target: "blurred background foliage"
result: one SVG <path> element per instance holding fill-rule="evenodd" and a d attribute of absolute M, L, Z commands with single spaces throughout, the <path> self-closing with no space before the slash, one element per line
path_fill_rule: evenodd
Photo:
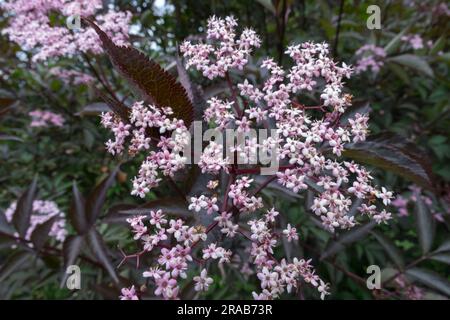
<path fill-rule="evenodd" d="M 446 1 L 406 1 L 306 0 L 156 1 L 105 1 L 105 5 L 133 12 L 132 44 L 157 61 L 170 72 L 176 74 L 174 59 L 179 45 L 185 38 L 198 36 L 210 15 L 235 15 L 240 21 L 240 26 L 252 26 L 261 36 L 263 44 L 246 71 L 249 75 L 258 73 L 257 62 L 269 54 L 287 67 L 290 62 L 282 57 L 286 45 L 310 40 L 329 42 L 337 59 L 354 65 L 357 61 L 356 51 L 365 44 L 372 44 L 385 49 L 387 55 L 379 73 L 367 71 L 352 77 L 347 86 L 356 99 L 369 102 L 371 110 L 370 128 L 373 134 L 388 131 L 405 137 L 424 150 L 431 160 L 433 173 L 433 189 L 420 191 L 408 181 L 391 172 L 374 169 L 373 173 L 380 185 L 388 186 L 407 201 L 406 214 L 398 215 L 398 207 L 391 208 L 395 218 L 388 226 L 360 229 L 344 234 L 331 236 L 318 227 L 307 208 L 312 196 L 306 193 L 296 197 L 287 196 L 275 188 L 268 188 L 263 195 L 266 201 L 273 202 L 300 231 L 302 241 L 295 247 L 296 255 L 311 257 L 321 276 L 331 282 L 333 299 L 411 298 L 411 291 L 419 290 L 422 298 L 450 298 L 449 270 L 450 258 L 450 145 L 449 66 L 448 37 L 449 33 L 448 16 L 436 14 L 432 8 Z M 70 211 L 75 180 L 81 193 L 88 197 L 102 180 L 113 174 L 95 229 L 103 240 L 110 264 L 115 269 L 121 258 L 118 246 L 128 252 L 136 250 L 128 229 L 117 216 L 118 209 L 129 208 L 145 202 L 130 196 L 130 180 L 140 162 L 114 158 L 105 151 L 104 144 L 109 134 L 99 126 L 98 110 L 105 109 L 90 85 L 68 85 L 49 73 L 49 68 L 58 67 L 81 71 L 95 77 L 99 72 L 114 84 L 114 90 L 120 98 L 131 102 L 128 88 L 114 70 L 106 56 L 81 55 L 70 59 L 62 58 L 39 64 L 31 62 L 31 55 L 0 34 L 0 207 L 3 211 L 26 190 L 36 175 L 39 199 L 54 200 L 65 213 Z M 83 246 L 77 260 L 83 269 L 82 290 L 73 292 L 59 286 L 63 275 L 63 261 L 57 256 L 25 248 L 26 257 L 19 256 L 17 249 L 10 250 L 11 240 L 2 236 L 0 240 L 0 298 L 73 299 L 118 298 L 120 287 L 133 283 L 143 284 L 138 271 L 132 265 L 116 270 L 121 285 L 115 285 L 111 274 L 97 255 Z M 218 272 L 211 290 L 203 297 L 211 299 L 246 298 L 258 286 L 253 276 L 247 277 L 231 269 Z M 61 114 L 66 121 L 63 127 L 32 128 L 28 113 L 36 108 Z M 374 263 L 383 269 L 383 290 L 370 291 L 365 286 L 366 268 Z M 381 30 L 369 30 L 365 24 L 369 15 L 365 10 L 371 3 L 381 7 Z M 212 83 L 193 73 L 193 81 L 202 86 L 206 96 L 218 93 L 222 88 L 220 80 Z M 407 46 L 400 38 L 406 34 L 417 34 L 432 45 L 415 50 Z M 151 200 L 171 192 L 167 185 L 152 192 Z M 397 275 L 405 275 L 408 284 L 403 286 L 392 280 Z M 0 16 L 0 29 L 7 25 L 8 13 L 2 12 Z M 318 298 L 305 287 L 304 298 Z M 68 223 L 69 233 L 75 237 L 77 231 Z M 189 284 L 184 291 L 189 298 Z M 114 169 L 121 162 L 117 175 Z"/>

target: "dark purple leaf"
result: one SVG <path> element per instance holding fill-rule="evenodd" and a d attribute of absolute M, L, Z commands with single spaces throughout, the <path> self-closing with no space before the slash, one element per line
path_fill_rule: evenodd
<path fill-rule="evenodd" d="M 338 237 L 336 241 L 332 241 L 327 247 L 322 254 L 320 258 L 322 260 L 334 255 L 344 249 L 348 245 L 353 243 L 367 235 L 375 226 L 376 222 L 373 220 L 363 225 L 357 226 L 346 232 L 345 232 Z"/>
<path fill-rule="evenodd" d="M 409 276 L 415 279 L 430 288 L 437 290 L 446 295 L 450 298 L 450 281 L 447 279 L 431 271 L 425 269 L 417 268 L 412 268 L 406 271 L 406 273 Z"/>
<path fill-rule="evenodd" d="M 79 235 L 69 235 L 65 240 L 63 244 L 63 251 L 64 265 L 65 269 L 70 265 L 74 264 L 81 251 L 82 247 L 84 243 L 84 237 Z M 64 275 L 61 281 L 60 287 L 63 288 L 66 282 L 68 274 L 64 271 Z"/>
<path fill-rule="evenodd" d="M 192 83 L 180 57 L 177 54 L 176 62 L 179 80 L 181 84 L 185 89 L 187 93 L 189 99 L 193 105 L 194 119 L 198 121 L 202 120 L 204 110 L 206 106 L 206 102 L 201 91 L 199 87 Z"/>
<path fill-rule="evenodd" d="M 173 215 L 177 216 L 186 217 L 192 216 L 191 212 L 187 208 L 186 202 L 185 202 L 179 197 L 169 197 L 167 198 L 158 199 L 150 201 L 143 205 L 133 209 L 124 210 L 120 212 L 123 216 L 123 219 L 129 218 L 131 214 L 132 215 L 149 215 L 151 210 L 156 210 L 161 209 L 164 213 Z"/>
<path fill-rule="evenodd" d="M 131 204 L 122 203 L 111 206 L 105 215 L 102 220 L 102 222 L 109 223 L 120 223 L 125 222 L 126 218 L 122 212 L 123 211 L 134 209 L 137 207 L 135 204 Z"/>
<path fill-rule="evenodd" d="M 101 236 L 95 229 L 91 229 L 88 234 L 89 244 L 93 254 L 97 257 L 98 261 L 102 264 L 116 283 L 119 282 L 115 269 L 110 260 L 108 255 L 107 248 Z"/>
<path fill-rule="evenodd" d="M 24 267 L 26 262 L 30 260 L 31 258 L 30 254 L 27 252 L 22 252 L 24 251 L 20 252 L 16 252 L 11 255 L 0 268 L 0 283 L 5 279 L 11 274 L 14 272 L 18 271 L 19 269 Z"/>
<path fill-rule="evenodd" d="M 64 266 L 66 267 L 73 264 L 76 260 L 81 251 L 84 241 L 84 237 L 79 235 L 69 235 L 65 240 L 63 246 Z"/>
<path fill-rule="evenodd" d="M 166 107 L 170 106 L 174 112 L 174 117 L 184 120 L 185 125 L 189 127 L 193 118 L 193 107 L 183 86 L 177 82 L 175 77 L 164 70 L 156 63 L 147 57 L 138 50 L 130 46 L 118 46 L 94 23 L 88 19 L 82 19 L 94 29 L 99 36 L 105 51 L 116 68 L 129 82 L 148 103 L 154 104 L 160 107 Z"/>
<path fill-rule="evenodd" d="M 121 102 L 109 96 L 105 95 L 102 91 L 95 89 L 95 94 L 103 100 L 110 110 L 120 117 L 125 123 L 129 123 L 129 117 L 128 119 L 130 109 L 127 107 Z"/>
<path fill-rule="evenodd" d="M 77 116 L 97 116 L 103 112 L 107 112 L 111 110 L 110 109 L 109 107 L 106 103 L 100 102 L 96 102 L 87 105 L 79 112 L 76 113 Z"/>
<path fill-rule="evenodd" d="M 23 142 L 23 140 L 21 138 L 11 135 L 3 133 L 0 133 L 0 141 L 14 141 Z"/>
<path fill-rule="evenodd" d="M 415 210 L 416 224 L 419 241 L 423 255 L 429 252 L 433 244 L 435 232 L 435 226 L 434 219 L 426 204 L 424 202 L 420 194 L 416 194 L 416 201 Z"/>
<path fill-rule="evenodd" d="M 426 188 L 433 189 L 433 181 L 430 161 L 427 155 L 419 149 L 416 144 L 409 142 L 403 138 L 394 134 L 384 133 L 369 137 L 366 141 L 357 143 L 350 143 L 345 146 L 346 150 L 342 153 L 345 156 L 360 162 L 393 172 Z"/>
<path fill-rule="evenodd" d="M 371 231 L 371 233 L 377 240 L 381 245 L 386 252 L 387 254 L 396 265 L 398 267 L 403 270 L 404 264 L 404 260 L 400 251 L 399 250 L 392 241 L 385 237 L 382 233 L 375 231 Z"/>
<path fill-rule="evenodd" d="M 30 186 L 21 196 L 17 202 L 16 210 L 13 216 L 13 224 L 21 237 L 25 237 L 27 231 L 30 223 L 30 219 L 33 209 L 33 202 L 36 195 L 37 189 L 37 177 L 35 177 L 32 182 Z"/>
<path fill-rule="evenodd" d="M 58 218 L 59 217 L 53 217 L 51 218 L 45 222 L 36 226 L 36 227 L 31 235 L 31 240 L 33 244 L 35 249 L 39 251 L 42 248 L 49 237 L 49 233 L 53 225 Z"/>
<path fill-rule="evenodd" d="M 118 166 L 112 170 L 112 171 L 107 177 L 103 179 L 99 185 L 95 187 L 95 188 L 89 196 L 86 201 L 86 214 L 87 220 L 90 225 L 94 224 L 96 220 L 99 216 L 106 197 L 107 190 L 111 187 L 115 180 L 115 178 L 119 168 Z"/>
<path fill-rule="evenodd" d="M 68 216 L 72 224 L 76 231 L 80 234 L 84 234 L 88 229 L 88 225 L 86 217 L 85 206 L 85 201 L 83 197 L 80 193 L 75 182 L 73 182 L 73 193 L 71 206 L 68 213 Z"/>

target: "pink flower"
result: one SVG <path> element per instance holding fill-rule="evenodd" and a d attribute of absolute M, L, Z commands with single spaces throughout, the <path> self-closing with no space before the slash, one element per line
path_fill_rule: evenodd
<path fill-rule="evenodd" d="M 210 285 L 213 283 L 213 279 L 207 276 L 207 270 L 205 269 L 203 269 L 200 274 L 199 276 L 195 276 L 193 279 L 195 283 L 194 289 L 197 291 L 207 291 Z"/>
<path fill-rule="evenodd" d="M 393 193 L 389 191 L 387 191 L 385 187 L 382 187 L 382 190 L 377 192 L 376 196 L 382 200 L 385 205 L 389 205 L 391 202 L 391 198 L 393 197 Z"/>
<path fill-rule="evenodd" d="M 120 300 L 139 300 L 138 296 L 136 295 L 136 291 L 134 285 L 132 287 L 128 288 L 122 288 L 121 291 L 121 295 L 119 296 Z"/>
<path fill-rule="evenodd" d="M 291 242 L 293 240 L 297 240 L 299 239 L 297 231 L 295 227 L 293 227 L 289 224 L 287 224 L 287 227 L 284 231 L 283 229 L 283 234 L 287 237 L 288 241 L 289 242 Z"/>
<path fill-rule="evenodd" d="M 200 197 L 191 197 L 191 204 L 190 204 L 188 209 L 193 211 L 198 212 L 207 206 L 207 202 L 205 200 L 205 196 L 201 195 Z"/>
<path fill-rule="evenodd" d="M 28 113 L 32 117 L 32 121 L 30 125 L 32 127 L 43 127 L 54 126 L 61 127 L 63 126 L 65 121 L 63 117 L 61 115 L 53 113 L 49 111 L 34 110 Z"/>
<path fill-rule="evenodd" d="M 264 267 L 261 272 L 260 271 L 257 275 L 258 279 L 260 279 L 261 283 L 261 288 L 264 289 L 268 287 L 276 287 L 278 284 L 278 280 L 279 274 L 276 272 L 272 272 L 267 269 L 269 268 Z"/>
<path fill-rule="evenodd" d="M 383 209 L 380 213 L 374 215 L 373 217 L 377 224 L 380 224 L 384 222 L 386 225 L 388 220 L 392 219 L 392 214 Z"/>
<path fill-rule="evenodd" d="M 164 218 L 164 215 L 161 210 L 153 211 L 154 210 L 150 211 L 150 215 L 151 219 L 150 220 L 150 224 L 154 225 L 158 228 L 161 228 L 161 225 L 165 225 L 167 223 L 167 219 Z"/>
<path fill-rule="evenodd" d="M 155 278 L 155 283 L 157 287 L 155 290 L 155 294 L 158 296 L 162 295 L 164 298 L 169 299 L 176 299 L 179 289 L 177 285 L 177 281 L 171 277 L 170 273 L 164 273 L 163 275 L 157 278 Z"/>

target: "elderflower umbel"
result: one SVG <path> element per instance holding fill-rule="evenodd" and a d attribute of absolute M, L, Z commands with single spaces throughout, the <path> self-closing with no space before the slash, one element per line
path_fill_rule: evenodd
<path fill-rule="evenodd" d="M 290 260 L 276 258 L 276 248 L 282 244 L 281 237 L 286 237 L 289 242 L 297 242 L 299 237 L 296 227 L 287 222 L 284 231 L 279 227 L 282 214 L 274 208 L 264 209 L 264 200 L 258 193 L 265 187 L 253 176 L 260 173 L 260 167 L 242 168 L 223 154 L 230 154 L 251 160 L 253 149 L 270 150 L 282 166 L 266 183 L 273 181 L 295 193 L 311 190 L 314 194 L 310 209 L 328 232 L 351 228 L 365 219 L 373 219 L 379 223 L 386 222 L 392 215 L 382 207 L 390 204 L 393 194 L 384 187 L 378 188 L 371 183 L 373 178 L 368 170 L 358 164 L 339 159 L 347 144 L 364 141 L 368 133 L 368 114 L 357 113 L 345 121 L 340 119 L 351 104 L 352 97 L 344 89 L 344 80 L 350 78 L 353 67 L 332 61 L 327 43 L 306 42 L 289 46 L 286 51 L 294 63 L 291 68 L 285 69 L 270 58 L 262 59 L 261 68 L 268 70 L 261 84 L 246 79 L 236 84 L 231 83 L 229 97 L 211 97 L 202 118 L 219 131 L 231 128 L 244 132 L 272 122 L 278 136 L 261 142 L 249 138 L 243 146 L 228 146 L 218 141 L 210 141 L 203 150 L 198 165 L 204 176 L 210 177 L 204 181 L 204 195 L 199 191 L 187 198 L 186 212 L 191 212 L 187 219 L 163 219 L 164 212 L 150 212 L 150 225 L 138 216 L 129 220 L 133 232 L 141 243 L 144 253 L 151 252 L 157 256 L 156 265 L 144 273 L 144 277 L 154 278 L 155 294 L 166 299 L 179 299 L 181 280 L 186 278 L 190 269 L 197 264 L 203 265 L 211 261 L 233 268 L 240 254 L 232 244 L 247 248 L 239 259 L 239 270 L 246 269 L 252 263 L 262 291 L 251 294 L 256 299 L 274 299 L 295 291 L 302 281 L 314 287 L 322 299 L 329 294 L 329 285 L 315 273 L 311 260 L 295 257 Z M 133 181 L 132 195 L 143 197 L 165 177 L 172 177 L 187 166 L 186 159 L 179 155 L 186 137 L 182 134 L 170 137 L 171 132 L 187 130 L 183 122 L 173 117 L 170 106 L 145 105 L 143 101 L 132 104 L 128 120 L 108 112 L 102 115 L 102 124 L 113 132 L 115 138 L 107 143 L 107 148 L 113 155 L 127 150 L 131 156 L 141 152 L 147 155 Z M 238 38 L 235 31 L 238 22 L 232 17 L 223 18 L 213 17 L 208 20 L 207 38 L 204 43 L 184 42 L 180 49 L 187 61 L 187 66 L 198 70 L 207 78 L 225 77 L 232 82 L 229 73 L 234 69 L 243 69 L 248 62 L 252 50 L 260 45 L 260 39 L 252 29 L 245 29 Z M 316 106 L 306 106 L 297 101 L 298 93 L 315 93 L 320 104 Z M 194 279 L 197 290 L 207 290 L 209 281 L 204 268 Z M 350 215 L 350 209 L 356 200 L 360 203 L 355 213 Z M 226 186 L 218 185 L 222 174 L 229 180 Z M 308 109 L 316 109 L 323 116 L 318 116 Z M 205 219 L 205 212 L 208 225 L 198 224 Z M 159 138 L 152 135 L 153 131 L 160 132 Z"/>

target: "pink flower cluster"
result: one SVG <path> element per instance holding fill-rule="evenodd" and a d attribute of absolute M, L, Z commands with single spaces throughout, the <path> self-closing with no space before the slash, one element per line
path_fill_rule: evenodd
<path fill-rule="evenodd" d="M 413 34 L 415 35 L 406 35 L 401 37 L 401 40 L 407 43 L 415 50 L 421 49 L 424 48 L 424 45 L 422 37 L 418 34 Z"/>
<path fill-rule="evenodd" d="M 423 289 L 412 284 L 410 284 L 404 275 L 399 275 L 394 279 L 394 283 L 398 292 L 405 297 L 410 300 L 423 300 L 424 298 L 425 293 Z"/>
<path fill-rule="evenodd" d="M 53 238 L 59 242 L 64 242 L 67 235 L 67 232 L 65 228 L 65 215 L 58 207 L 56 203 L 52 201 L 40 200 L 35 200 L 33 203 L 33 213 L 30 218 L 30 224 L 28 228 L 25 236 L 25 240 L 30 240 L 33 232 L 37 226 L 42 224 L 54 217 L 59 217 L 53 224 L 49 233 L 49 236 Z M 7 222 L 11 223 L 16 209 L 17 203 L 13 202 L 8 209 L 4 212 Z M 17 237 L 20 235 L 18 233 L 14 235 Z M 30 241 L 29 245 L 32 247 L 32 243 Z"/>
<path fill-rule="evenodd" d="M 143 277 L 153 278 L 155 285 L 155 295 L 168 299 L 177 299 L 180 290 L 178 279 L 186 279 L 190 263 L 194 262 L 203 265 L 210 260 L 217 260 L 219 264 L 229 264 L 234 253 L 215 243 L 208 244 L 201 250 L 200 257 L 193 256 L 193 249 L 200 242 L 206 241 L 207 237 L 206 231 L 202 226 L 190 227 L 181 219 L 167 219 L 161 210 L 151 211 L 149 219 L 143 215 L 127 219 L 136 238 L 142 242 L 143 250 L 140 254 L 159 249 L 158 265 L 144 272 Z M 275 217 L 279 214 L 272 207 L 261 219 L 249 221 L 251 233 L 249 237 L 251 244 L 251 249 L 248 257 L 257 267 L 259 271 L 257 275 L 261 282 L 261 294 L 253 293 L 254 299 L 271 299 L 279 297 L 284 291 L 291 293 L 293 289 L 297 288 L 300 279 L 316 287 L 320 294 L 322 299 L 328 294 L 328 286 L 314 272 L 309 260 L 294 258 L 292 264 L 283 259 L 279 262 L 273 257 L 274 249 L 278 244 L 280 236 L 286 237 L 289 241 L 299 239 L 296 229 L 289 225 L 280 235 L 274 235 L 270 227 L 275 225 Z M 220 227 L 225 236 L 232 238 L 239 231 L 239 226 L 231 223 L 231 213 L 224 212 L 214 219 Z M 213 282 L 212 278 L 208 277 L 206 269 L 202 269 L 199 276 L 193 278 L 196 291 L 206 291 Z M 170 247 L 171 239 L 176 241 L 176 245 Z M 130 297 L 122 292 L 122 299 Z M 144 219 L 149 220 L 149 224 L 145 226 Z"/>
<path fill-rule="evenodd" d="M 386 52 L 382 47 L 378 47 L 372 44 L 366 44 L 360 48 L 356 51 L 356 55 L 358 58 L 355 68 L 355 73 L 360 74 L 358 73 L 364 72 L 370 69 L 374 73 L 378 73 L 384 64 L 384 60 L 386 56 Z"/>
<path fill-rule="evenodd" d="M 433 14 L 437 16 L 450 16 L 450 9 L 448 4 L 443 1 L 443 2 L 436 4 L 432 9 Z"/>
<path fill-rule="evenodd" d="M 55 76 L 62 80 L 64 83 L 69 84 L 79 85 L 82 84 L 86 84 L 93 81 L 94 79 L 93 77 L 87 74 L 74 70 L 69 70 L 58 67 L 54 67 L 49 70 L 50 74 Z"/>
<path fill-rule="evenodd" d="M 208 21 L 207 40 L 214 43 L 206 43 L 192 44 L 186 40 L 180 47 L 181 52 L 188 58 L 187 67 L 191 66 L 195 66 L 197 70 L 201 71 L 204 76 L 212 80 L 217 77 L 224 77 L 228 70 L 234 68 L 242 69 L 247 63 L 253 48 L 258 48 L 261 42 L 254 30 L 248 28 L 244 29 L 238 39 L 235 30 L 237 25 L 237 21 L 234 17 L 230 16 L 224 19 L 213 16 Z"/>
<path fill-rule="evenodd" d="M 445 221 L 443 215 L 450 214 L 450 209 L 444 210 L 446 209 L 440 208 L 432 199 L 432 198 L 426 195 L 422 192 L 421 188 L 414 185 L 410 187 L 411 193 L 409 194 L 398 195 L 395 200 L 392 201 L 392 205 L 398 210 L 398 217 L 404 217 L 409 216 L 409 212 L 408 208 L 408 204 L 417 202 L 417 197 L 421 197 L 421 199 L 430 211 L 436 221 L 443 222 Z"/>
<path fill-rule="evenodd" d="M 203 118 L 220 131 L 231 128 L 244 133 L 253 128 L 271 123 L 278 134 L 259 143 L 254 139 L 249 139 L 247 146 L 232 146 L 227 150 L 220 141 L 210 141 L 203 151 L 198 166 L 212 177 L 204 185 L 212 191 L 218 188 L 219 175 L 225 173 L 229 179 L 226 189 L 222 187 L 211 196 L 206 194 L 191 195 L 188 207 L 194 214 L 211 216 L 212 222 L 208 225 L 189 226 L 187 220 L 166 218 L 162 211 L 151 211 L 148 217 L 144 215 L 129 219 L 135 239 L 141 240 L 142 252 L 132 256 L 137 257 L 150 251 L 158 250 L 157 265 L 144 273 L 144 277 L 152 277 L 156 287 L 155 294 L 167 299 L 176 299 L 180 292 L 179 281 L 186 278 L 191 265 L 200 264 L 202 271 L 194 279 L 198 291 L 205 291 L 212 283 L 204 267 L 206 262 L 215 260 L 232 268 L 238 254 L 226 239 L 231 238 L 247 247 L 247 260 L 242 259 L 242 270 L 249 274 L 249 263 L 253 264 L 261 286 L 261 292 L 252 294 L 255 299 L 273 299 L 298 290 L 303 281 L 316 288 L 322 299 L 328 294 L 328 285 L 315 274 L 310 260 L 295 257 L 291 260 L 275 258 L 275 248 L 283 243 L 283 237 L 288 243 L 299 241 L 298 227 L 289 223 L 282 226 L 277 218 L 280 214 L 275 208 L 264 210 L 264 200 L 258 194 L 264 186 L 258 187 L 251 176 L 260 174 L 261 167 L 241 167 L 223 155 L 224 151 L 229 151 L 236 157 L 248 155 L 246 148 L 258 147 L 271 152 L 282 165 L 267 183 L 274 181 L 296 193 L 306 190 L 316 192 L 311 209 L 326 230 L 333 232 L 337 229 L 349 229 L 367 217 L 384 224 L 393 217 L 382 207 L 390 205 L 393 194 L 384 187 L 379 188 L 371 184 L 373 179 L 368 170 L 356 163 L 338 160 L 347 144 L 364 141 L 368 132 L 368 115 L 356 114 L 344 123 L 340 121 L 342 115 L 351 104 L 351 95 L 344 91 L 344 79 L 350 77 L 353 69 L 344 63 L 340 65 L 330 58 L 328 44 L 308 42 L 290 46 L 286 52 L 294 62 L 290 70 L 285 70 L 270 58 L 264 59 L 261 66 L 269 73 L 261 87 L 247 79 L 235 85 L 230 82 L 230 95 L 225 99 L 214 97 L 209 102 Z M 179 138 L 150 137 L 147 129 L 157 130 L 161 133 L 186 130 L 182 122 L 176 119 L 170 119 L 170 109 L 162 109 L 139 102 L 133 105 L 127 122 L 108 112 L 102 115 L 102 123 L 114 132 L 116 140 L 106 143 L 111 153 L 122 153 L 127 136 L 131 139 L 129 153 L 143 151 L 149 153 L 133 183 L 133 194 L 142 197 L 161 181 L 160 174 L 171 176 L 186 165 L 179 153 L 184 142 L 182 133 Z M 212 44 L 193 44 L 185 42 L 182 49 L 189 64 L 210 78 L 228 76 L 228 71 L 245 67 L 247 59 L 236 61 L 235 57 L 249 54 L 251 46 L 260 45 L 254 32 L 247 31 L 237 41 L 234 34 L 235 18 L 222 19 L 213 17 L 209 21 L 207 35 Z M 307 106 L 297 102 L 297 93 L 319 92 L 317 99 L 320 103 L 316 106 Z M 222 233 L 224 241 L 218 242 L 207 236 L 213 229 Z M 357 201 L 361 203 L 354 214 L 350 214 L 350 208 Z M 315 117 L 307 112 L 311 109 L 322 113 L 323 117 Z M 156 146 L 156 150 L 149 151 L 151 145 Z M 224 197 L 219 200 L 219 192 Z M 200 244 L 204 248 L 196 250 Z M 144 222 L 150 218 L 149 225 Z"/>
<path fill-rule="evenodd" d="M 134 286 L 133 286 L 129 288 L 122 288 L 121 291 L 121 295 L 118 297 L 122 300 L 139 300 Z"/>
<path fill-rule="evenodd" d="M 150 150 L 152 140 L 156 145 L 158 151 L 150 151 L 146 159 L 141 165 L 138 176 L 134 178 L 132 195 L 137 195 L 143 198 L 151 189 L 157 186 L 161 180 L 160 173 L 165 176 L 173 177 L 174 173 L 185 166 L 186 158 L 179 154 L 183 151 L 183 147 L 187 142 L 187 129 L 182 121 L 175 118 L 169 119 L 173 113 L 170 107 L 164 108 L 160 108 L 151 105 L 147 106 L 141 101 L 133 104 L 129 117 L 126 121 L 117 117 L 111 112 L 103 113 L 101 122 L 105 128 L 111 129 L 115 136 L 115 140 L 109 140 L 106 144 L 108 151 L 112 154 L 119 154 L 123 152 L 128 137 L 130 141 L 128 148 L 129 154 L 133 155 L 140 151 Z M 178 133 L 174 138 L 167 138 L 162 136 L 159 138 L 153 137 L 148 131 L 155 130 L 161 134 L 167 133 L 175 131 Z"/>
<path fill-rule="evenodd" d="M 155 295 L 160 296 L 166 299 L 176 299 L 179 293 L 178 278 L 185 279 L 187 276 L 188 262 L 192 262 L 191 249 L 194 244 L 202 240 L 206 240 L 206 235 L 202 228 L 186 226 L 182 219 L 175 220 L 173 219 L 167 220 L 161 210 L 150 212 L 149 227 L 145 226 L 144 222 L 145 216 L 137 216 L 133 218 L 127 219 L 135 235 L 134 238 L 141 240 L 143 247 L 143 252 L 149 252 L 155 249 L 159 249 L 160 253 L 158 260 L 158 267 L 152 268 L 142 274 L 143 276 L 153 278 L 156 286 Z M 172 247 L 168 246 L 170 236 L 179 244 Z M 203 290 L 211 281 L 206 281 L 197 287 Z M 197 282 L 205 280 L 203 276 L 198 278 Z"/>
<path fill-rule="evenodd" d="M 20 0 L 9 0 L 1 4 L 2 9 L 10 14 L 9 26 L 3 30 L 3 34 L 9 35 L 10 40 L 19 44 L 24 50 L 33 51 L 33 61 L 44 61 L 50 58 L 64 56 L 72 56 L 79 51 L 100 54 L 102 50 L 98 36 L 92 28 L 70 31 L 66 25 L 66 18 L 70 16 L 81 16 L 85 17 L 94 15 L 102 6 L 102 0 L 79 0 L 75 1 L 59 0 L 38 1 Z M 123 45 L 128 42 L 128 32 L 131 16 L 131 12 L 120 12 L 110 11 L 103 15 L 95 15 L 95 20 L 99 25 L 112 39 L 116 44 Z M 61 14 L 61 23 L 53 25 L 49 17 L 50 12 L 57 12 Z"/>
<path fill-rule="evenodd" d="M 32 117 L 32 121 L 30 124 L 31 127 L 43 127 L 54 126 L 61 127 L 63 126 L 65 121 L 63 117 L 60 115 L 49 111 L 35 110 L 28 113 Z"/>

